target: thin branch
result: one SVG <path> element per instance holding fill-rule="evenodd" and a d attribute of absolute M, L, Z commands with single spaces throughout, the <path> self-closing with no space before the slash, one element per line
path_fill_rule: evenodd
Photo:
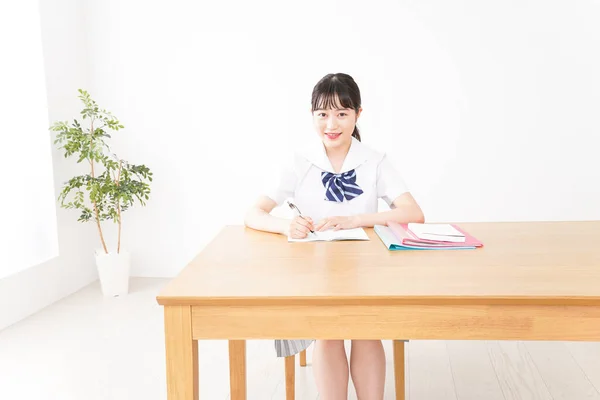
<path fill-rule="evenodd" d="M 108 252 L 100 223 L 99 214 L 96 201 L 94 199 L 93 202 L 94 210 L 96 218 L 96 222 L 100 237 L 103 248 L 106 254 L 108 254 Z M 94 120 L 92 117 L 91 122 L 90 147 L 91 176 L 94 180 L 95 176 L 93 157 L 93 129 L 94 131 L 93 124 Z"/>
<path fill-rule="evenodd" d="M 121 197 L 117 196 L 117 201 L 118 223 L 118 236 L 117 253 L 120 253 L 121 235 L 122 222 L 121 215 L 121 211 L 120 198 Z M 119 169 L 117 178 L 115 182 L 116 186 L 119 187 L 120 183 L 120 178 L 123 164 L 122 159 L 119 164 Z"/>

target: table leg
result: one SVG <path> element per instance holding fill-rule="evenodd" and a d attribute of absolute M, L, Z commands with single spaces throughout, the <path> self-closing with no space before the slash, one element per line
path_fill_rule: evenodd
<path fill-rule="evenodd" d="M 300 366 L 305 367 L 307 365 L 306 356 L 306 350 L 302 350 L 300 353 Z"/>
<path fill-rule="evenodd" d="M 229 347 L 230 377 L 230 400 L 246 400 L 247 392 L 246 369 L 246 340 L 229 340 Z"/>
<path fill-rule="evenodd" d="M 295 355 L 292 355 L 285 357 L 285 372 L 286 400 L 295 400 Z"/>
<path fill-rule="evenodd" d="M 164 313 L 165 343 L 166 356 L 167 400 L 199 400 L 198 366 L 198 342 L 192 338 L 191 306 L 164 306 Z"/>
<path fill-rule="evenodd" d="M 401 340 L 393 340 L 394 360 L 394 366 L 395 386 L 396 400 L 405 400 L 405 342 Z"/>

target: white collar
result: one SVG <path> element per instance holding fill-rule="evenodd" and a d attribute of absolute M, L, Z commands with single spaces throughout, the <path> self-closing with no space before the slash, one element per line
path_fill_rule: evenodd
<path fill-rule="evenodd" d="M 336 173 L 333 168 L 327 156 L 325 148 L 321 140 L 313 140 L 301 153 L 307 160 L 324 171 Z M 356 168 L 369 159 L 369 153 L 367 147 L 360 142 L 356 138 L 352 137 L 351 145 L 343 163 L 340 174 Z"/>

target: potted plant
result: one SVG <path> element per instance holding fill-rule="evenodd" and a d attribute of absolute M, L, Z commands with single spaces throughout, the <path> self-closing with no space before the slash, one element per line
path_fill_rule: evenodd
<path fill-rule="evenodd" d="M 86 91 L 79 89 L 79 98 L 84 104 L 81 114 L 81 119 L 87 122 L 85 127 L 76 119 L 71 123 L 60 121 L 51 125 L 50 130 L 57 132 L 54 144 L 64 151 L 64 157 L 77 156 L 77 164 L 85 161 L 89 168 L 89 173 L 73 177 L 65 183 L 58 198 L 62 208 L 80 210 L 78 221 L 83 222 L 93 221 L 97 227 L 101 247 L 95 251 L 95 258 L 102 290 L 104 296 L 116 296 L 128 293 L 129 286 L 130 258 L 129 252 L 121 248 L 122 214 L 137 202 L 144 206 L 149 198 L 152 173 L 146 165 L 134 165 L 116 156 L 110 149 L 106 141 L 111 138 L 109 131 L 116 131 L 125 128 L 112 114 L 99 107 Z M 112 249 L 107 245 L 101 222 L 110 220 L 117 225 L 117 245 Z"/>

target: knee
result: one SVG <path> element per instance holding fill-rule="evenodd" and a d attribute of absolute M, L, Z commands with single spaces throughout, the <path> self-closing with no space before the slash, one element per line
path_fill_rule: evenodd
<path fill-rule="evenodd" d="M 342 340 L 317 340 L 316 343 L 316 347 L 318 347 L 321 351 L 326 352 L 333 352 L 340 351 L 344 350 L 344 341 Z"/>
<path fill-rule="evenodd" d="M 355 349 L 363 349 L 367 351 L 372 350 L 376 350 L 382 348 L 382 341 L 380 340 L 352 340 L 352 348 Z"/>

